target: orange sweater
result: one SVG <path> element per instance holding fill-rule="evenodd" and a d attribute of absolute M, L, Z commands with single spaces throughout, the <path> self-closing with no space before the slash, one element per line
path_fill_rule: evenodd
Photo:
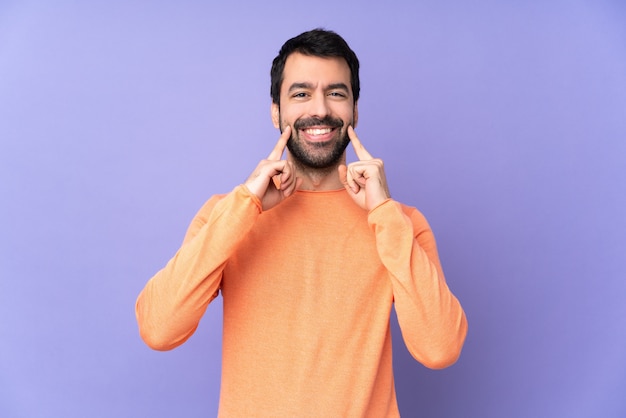
<path fill-rule="evenodd" d="M 210 301 L 221 291 L 223 299 L 223 347 L 220 416 L 233 417 L 267 416 L 398 417 L 392 367 L 392 354 L 389 316 L 394 303 L 406 346 L 414 357 L 428 368 L 442 368 L 454 363 L 459 356 L 468 328 L 463 310 L 446 285 L 438 258 L 434 237 L 424 217 L 416 210 L 389 199 L 368 213 L 357 206 L 344 190 L 325 192 L 300 191 L 273 209 L 262 213 L 259 200 L 244 186 L 238 186 L 229 195 L 212 197 L 193 219 L 182 246 L 169 263 L 150 280 L 137 300 L 136 312 L 142 338 L 151 348 L 166 351 L 180 345 L 193 334 Z"/>

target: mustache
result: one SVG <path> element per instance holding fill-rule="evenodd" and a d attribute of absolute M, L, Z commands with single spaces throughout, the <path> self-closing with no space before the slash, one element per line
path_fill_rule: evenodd
<path fill-rule="evenodd" d="M 332 128 L 340 128 L 344 126 L 344 122 L 340 119 L 329 116 L 325 116 L 324 118 L 317 118 L 317 117 L 301 119 L 296 120 L 293 125 L 293 128 L 297 130 L 301 129 L 305 129 L 314 126 L 318 126 L 322 125 L 331 127 Z"/>

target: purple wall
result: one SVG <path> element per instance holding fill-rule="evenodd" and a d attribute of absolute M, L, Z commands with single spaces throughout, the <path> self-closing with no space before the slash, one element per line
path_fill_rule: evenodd
<path fill-rule="evenodd" d="M 3 1 L 0 12 L 0 417 L 202 417 L 215 415 L 219 388 L 221 303 L 212 304 L 196 335 L 184 346 L 167 354 L 150 351 L 139 339 L 134 318 L 134 301 L 143 284 L 173 255 L 195 210 L 213 193 L 226 192 L 245 179 L 260 158 L 265 157 L 277 137 L 269 118 L 269 66 L 283 40 L 318 25 L 339 31 L 351 44 L 362 60 L 362 94 L 358 134 L 371 153 L 384 159 L 394 197 L 422 209 L 434 227 L 448 281 L 467 311 L 471 330 L 459 363 L 443 371 L 429 371 L 410 359 L 394 327 L 398 397 L 404 417 L 626 417 L 626 142 L 626 7 L 619 1 L 494 2 L 428 1 L 366 5 L 323 0 L 314 5 L 272 1 L 216 6 L 207 2 Z"/>

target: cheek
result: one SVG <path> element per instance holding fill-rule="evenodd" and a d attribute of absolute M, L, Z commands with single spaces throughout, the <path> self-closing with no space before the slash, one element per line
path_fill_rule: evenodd
<path fill-rule="evenodd" d="M 281 111 L 279 118 L 281 127 L 283 128 L 288 125 L 293 125 L 293 123 L 298 119 L 295 117 L 291 114 L 289 112 Z"/>
<path fill-rule="evenodd" d="M 335 115 L 342 119 L 345 122 L 350 122 L 350 123 L 354 122 L 355 116 L 355 112 L 354 107 L 350 106 L 346 107 L 344 107 L 336 109 Z"/>

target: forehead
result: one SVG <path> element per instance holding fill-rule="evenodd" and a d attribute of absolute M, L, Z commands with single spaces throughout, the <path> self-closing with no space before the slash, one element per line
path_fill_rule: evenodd
<path fill-rule="evenodd" d="M 288 89 L 291 84 L 296 83 L 307 83 L 324 86 L 331 84 L 344 83 L 351 89 L 351 74 L 347 62 L 342 57 L 321 57 L 305 55 L 297 52 L 289 55 L 285 63 L 282 86 Z M 281 92 L 286 91 L 282 87 Z"/>

